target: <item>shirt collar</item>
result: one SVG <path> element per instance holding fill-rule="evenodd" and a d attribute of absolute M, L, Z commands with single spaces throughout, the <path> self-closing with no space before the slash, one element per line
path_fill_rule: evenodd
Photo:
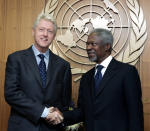
<path fill-rule="evenodd" d="M 48 49 L 45 53 L 41 53 L 34 45 L 33 43 L 32 48 L 35 55 L 36 56 L 40 55 L 38 54 L 43 54 L 47 60 L 49 57 L 49 51 Z"/>
<path fill-rule="evenodd" d="M 103 61 L 102 62 L 101 64 L 97 64 L 96 63 L 96 67 L 99 65 L 101 65 L 105 67 L 103 68 L 107 68 L 113 57 L 111 55 L 109 56 Z"/>

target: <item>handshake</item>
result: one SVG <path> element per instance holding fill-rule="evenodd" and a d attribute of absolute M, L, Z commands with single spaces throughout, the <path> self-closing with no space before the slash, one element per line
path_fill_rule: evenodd
<path fill-rule="evenodd" d="M 51 108 L 47 108 L 49 109 L 49 113 L 45 119 L 49 124 L 51 124 L 56 125 L 61 123 L 62 121 L 63 123 L 64 118 L 62 113 L 60 112 L 58 108 L 53 107 L 49 107 Z"/>

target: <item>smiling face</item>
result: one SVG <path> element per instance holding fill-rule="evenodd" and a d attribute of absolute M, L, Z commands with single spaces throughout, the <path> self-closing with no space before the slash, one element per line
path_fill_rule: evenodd
<path fill-rule="evenodd" d="M 47 51 L 50 45 L 55 37 L 55 32 L 53 23 L 47 20 L 43 19 L 41 19 L 37 26 L 32 30 L 33 36 L 34 36 L 35 44 L 34 44 L 37 49 L 41 52 L 43 52 L 43 53 Z"/>
<path fill-rule="evenodd" d="M 88 56 L 90 61 L 95 62 L 100 64 L 102 61 L 110 55 L 110 50 L 109 52 L 110 46 L 110 44 L 104 44 L 100 38 L 101 37 L 96 35 L 98 34 L 94 33 L 91 33 L 88 37 L 87 43 L 86 44 L 86 48 Z"/>

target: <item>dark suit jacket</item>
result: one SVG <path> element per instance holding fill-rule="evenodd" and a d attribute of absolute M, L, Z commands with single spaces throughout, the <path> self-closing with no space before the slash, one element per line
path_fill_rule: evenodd
<path fill-rule="evenodd" d="M 57 56 L 50 51 L 49 62 L 47 73 L 47 77 L 46 88 L 42 90 L 42 84 L 38 67 L 32 48 L 30 47 L 28 50 L 18 51 L 8 56 L 6 67 L 5 86 L 5 98 L 8 103 L 11 107 L 11 111 L 8 126 L 8 131 L 56 131 L 60 130 L 59 126 L 51 126 L 46 123 L 46 121 L 40 118 L 45 107 L 50 107 L 52 106 L 57 107 L 61 110 L 67 109 L 71 101 L 71 75 L 70 64 L 61 58 Z"/>
<path fill-rule="evenodd" d="M 94 68 L 84 74 L 81 80 L 80 85 L 78 101 L 78 108 L 75 110 L 71 112 L 65 112 L 64 115 L 65 119 L 77 122 L 81 121 L 82 117 L 85 124 L 86 131 L 143 131 L 143 108 L 141 100 L 141 85 L 138 73 L 135 67 L 119 62 L 114 59 L 112 59 L 104 75 L 98 92 L 94 96 L 94 74 L 95 70 Z"/>

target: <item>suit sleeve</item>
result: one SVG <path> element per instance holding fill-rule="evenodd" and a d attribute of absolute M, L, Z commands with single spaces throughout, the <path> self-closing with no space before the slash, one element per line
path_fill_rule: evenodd
<path fill-rule="evenodd" d="M 72 94 L 72 76 L 71 72 L 70 65 L 68 62 L 65 67 L 65 71 L 63 81 L 63 88 L 64 86 L 63 91 L 62 101 L 63 105 L 63 110 L 68 110 L 71 105 L 72 99 L 71 100 Z"/>
<path fill-rule="evenodd" d="M 143 107 L 141 99 L 142 95 L 141 90 L 141 85 L 139 76 L 137 71 L 135 67 L 130 67 L 128 71 L 127 70 L 126 75 L 124 81 L 125 97 L 126 102 L 127 106 L 129 122 L 129 131 L 144 131 L 144 127 L 143 124 L 144 126 L 143 117 Z"/>
<path fill-rule="evenodd" d="M 82 110 L 83 103 L 83 99 L 82 94 L 83 96 L 82 92 L 83 94 L 83 86 L 84 88 L 83 80 L 83 76 L 80 82 L 80 85 L 78 99 L 77 108 L 76 108 L 72 111 L 68 111 L 63 113 L 64 117 L 65 120 L 71 122 L 68 124 L 72 123 L 71 124 L 79 123 L 77 122 L 82 122 L 83 120 L 83 110 L 82 112 L 83 108 Z"/>
<path fill-rule="evenodd" d="M 27 117 L 25 118 L 29 119 L 35 123 L 37 123 L 40 118 L 41 115 L 45 107 L 36 101 L 30 98 L 30 96 L 27 96 L 21 88 L 20 81 L 20 66 L 19 59 L 17 55 L 9 55 L 7 61 L 6 65 L 5 80 L 4 92 L 5 98 L 6 100 L 13 110 L 14 110 L 24 117 Z"/>

